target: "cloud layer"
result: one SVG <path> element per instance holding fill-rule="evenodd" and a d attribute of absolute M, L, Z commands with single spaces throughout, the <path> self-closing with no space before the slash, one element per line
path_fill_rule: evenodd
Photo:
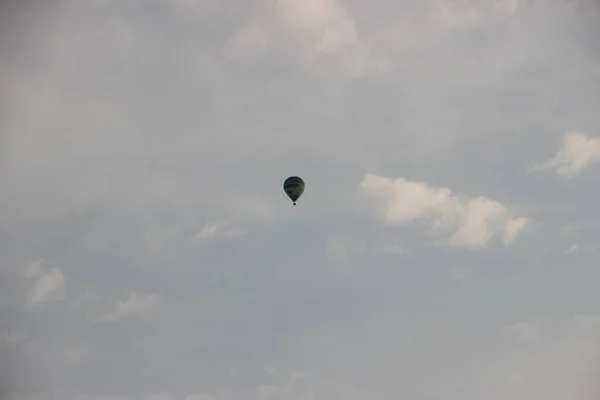
<path fill-rule="evenodd" d="M 69 1 L 2 4 L 0 15 L 0 315 L 0 399 L 239 400 L 309 399 L 596 400 L 599 394 L 598 315 L 598 151 L 600 74 L 598 7 L 597 1 L 435 0 L 420 1 L 286 0 Z M 285 177 L 302 175 L 307 189 L 294 208 L 282 189 Z"/>

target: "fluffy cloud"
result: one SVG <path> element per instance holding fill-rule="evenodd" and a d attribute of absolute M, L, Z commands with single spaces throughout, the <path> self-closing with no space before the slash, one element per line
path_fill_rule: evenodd
<path fill-rule="evenodd" d="M 229 40 L 225 47 L 227 55 L 237 59 L 263 55 L 269 51 L 276 50 L 292 54 L 294 58 L 299 59 L 302 65 L 309 70 L 330 78 L 343 79 L 359 78 L 369 74 L 385 72 L 386 64 L 381 57 L 374 56 L 372 45 L 359 34 L 356 24 L 342 2 L 335 0 L 310 0 L 306 1 L 290 0 L 268 0 L 263 3 L 264 7 L 258 7 L 257 17 L 237 31 Z"/>
<path fill-rule="evenodd" d="M 461 198 L 447 188 L 434 188 L 423 182 L 416 182 L 401 178 L 395 180 L 377 175 L 367 174 L 359 186 L 370 196 L 378 201 L 384 221 L 389 224 L 406 223 L 420 219 L 425 219 L 429 221 L 431 230 L 435 235 L 449 235 L 448 243 L 456 246 L 479 247 L 486 245 L 495 235 L 502 234 L 504 244 L 511 244 L 527 223 L 527 219 L 513 216 L 506 206 L 494 200 L 485 197 Z"/>
<path fill-rule="evenodd" d="M 283 25 L 288 29 L 297 34 L 310 45 L 310 52 L 308 56 L 308 64 L 315 62 L 317 58 L 338 53 L 359 45 L 359 41 L 355 23 L 339 1 L 335 0 L 320 1 L 316 0 L 301 1 L 295 0 L 279 0 L 278 5 Z"/>
<path fill-rule="evenodd" d="M 61 268 L 56 267 L 44 274 L 41 268 L 42 262 L 38 261 L 29 265 L 26 269 L 25 275 L 28 279 L 35 280 L 35 283 L 28 296 L 28 299 L 30 306 L 38 306 L 52 300 L 62 300 L 65 298 L 66 290 L 66 282 Z"/>
<path fill-rule="evenodd" d="M 567 248 L 564 252 L 564 254 L 570 254 L 578 252 L 580 249 L 579 245 L 577 244 L 572 244 L 571 246 Z"/>
<path fill-rule="evenodd" d="M 574 178 L 593 165 L 600 162 L 600 138 L 592 138 L 584 133 L 574 132 L 570 132 L 564 136 L 562 146 L 553 158 L 538 164 L 534 164 L 529 167 L 529 172 L 535 172 L 549 170 L 554 170 L 558 176 L 569 179 Z"/>

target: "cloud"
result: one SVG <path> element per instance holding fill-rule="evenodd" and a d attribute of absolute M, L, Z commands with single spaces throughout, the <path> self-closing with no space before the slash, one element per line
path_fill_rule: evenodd
<path fill-rule="evenodd" d="M 359 187 L 368 195 L 377 201 L 377 206 L 384 221 L 389 224 L 402 224 L 421 219 L 425 219 L 429 221 L 432 234 L 438 235 L 446 235 L 450 245 L 463 246 L 475 248 L 487 245 L 490 240 L 497 234 L 502 234 L 504 243 L 510 245 L 527 224 L 527 219 L 513 216 L 506 206 L 494 200 L 484 197 L 460 198 L 447 188 L 434 188 L 423 182 L 410 181 L 404 178 L 400 178 L 396 180 L 371 174 L 367 174 Z"/>
<path fill-rule="evenodd" d="M 226 221 L 222 221 L 220 222 L 206 222 L 202 229 L 194 236 L 194 240 L 198 242 L 206 242 L 215 239 L 219 237 L 229 237 L 241 235 L 248 233 L 244 230 L 239 228 L 234 227 L 230 222 Z"/>
<path fill-rule="evenodd" d="M 538 155 L 550 132 L 568 132 L 575 124 L 591 134 L 598 131 L 598 1 L 366 1 L 271 0 L 75 1 L 3 7 L 0 17 L 3 56 L 0 60 L 0 302 L 0 391 L 38 392 L 37 399 L 144 399 L 146 394 L 184 400 L 187 394 L 205 393 L 215 400 L 258 400 L 262 384 L 277 388 L 272 399 L 503 399 L 589 400 L 565 389 L 584 384 L 578 374 L 596 372 L 584 360 L 594 356 L 594 321 L 588 320 L 585 334 L 566 324 L 547 322 L 599 304 L 597 256 L 589 245 L 599 243 L 595 185 L 574 185 L 569 191 L 532 180 L 523 167 L 553 157 L 556 149 Z M 27 300 L 37 282 L 57 265 L 64 276 L 68 300 L 35 310 Z M 307 179 L 307 193 L 294 208 L 280 188 L 284 177 L 297 173 Z M 427 244 L 433 242 L 473 247 L 499 244 L 493 251 L 465 252 Z M 516 322 L 527 321 L 537 315 L 544 321 L 533 335 Z M 585 221 L 584 228 L 563 236 L 559 227 Z M 567 258 L 560 253 L 576 242 L 581 251 Z M 356 187 L 369 171 L 384 176 L 364 180 L 361 194 Z M 290 371 L 307 370 L 311 376 L 293 380 Z M 269 376 L 262 365 L 273 366 L 278 373 Z M 365 208 L 355 207 L 368 194 Z M 513 337 L 503 327 L 514 325 Z"/>
<path fill-rule="evenodd" d="M 299 2 L 295 0 L 285 0 L 281 2 L 286 25 L 294 28 L 294 32 L 303 36 L 303 40 L 306 44 L 303 62 L 306 67 L 330 78 L 351 79 L 380 74 L 386 71 L 387 64 L 384 60 L 376 55 L 370 43 L 361 38 L 354 21 L 349 17 L 340 3 L 335 0 Z"/>
<path fill-rule="evenodd" d="M 562 146 L 553 158 L 541 163 L 532 165 L 527 169 L 531 172 L 538 172 L 553 169 L 558 176 L 569 179 L 574 178 L 590 167 L 594 165 L 600 161 L 600 138 L 589 138 L 586 134 L 577 132 L 571 132 L 563 136 Z"/>
<path fill-rule="evenodd" d="M 120 300 L 117 302 L 115 310 L 96 319 L 99 322 L 111 322 L 149 313 L 151 311 L 158 305 L 160 298 L 157 294 L 139 295 L 135 292 L 131 292 L 130 296 L 125 300 Z"/>
<path fill-rule="evenodd" d="M 305 1 L 291 0 L 278 0 L 276 3 L 281 22 L 286 28 L 298 35 L 310 45 L 313 57 L 329 54 L 344 50 L 351 46 L 357 45 L 358 40 L 356 28 L 354 22 L 340 2 L 336 0 L 309 0 Z"/>
<path fill-rule="evenodd" d="M 271 51 L 282 52 L 290 55 L 299 61 L 303 67 L 312 72 L 330 79 L 341 80 L 354 79 L 386 71 L 386 64 L 382 58 L 374 54 L 374 46 L 360 36 L 355 22 L 340 0 L 309 0 L 305 1 L 291 0 L 265 0 L 263 8 L 259 7 L 258 16 L 239 29 L 229 40 L 225 47 L 227 56 L 239 59 L 264 55 Z"/>
<path fill-rule="evenodd" d="M 39 276 L 33 288 L 28 296 L 28 301 L 31 306 L 38 306 L 52 300 L 62 300 L 65 298 L 66 282 L 62 270 L 58 267 L 54 268 L 46 274 L 42 274 L 39 263 L 35 263 L 28 268 L 27 273 L 28 278 L 32 279 Z"/>
<path fill-rule="evenodd" d="M 564 254 L 570 254 L 578 252 L 580 250 L 580 246 L 577 244 L 572 244 L 571 246 L 567 248 L 564 252 Z"/>
<path fill-rule="evenodd" d="M 503 239 L 504 243 L 508 245 L 513 242 L 521 231 L 527 226 L 528 220 L 525 218 L 514 218 L 507 221 L 504 232 Z"/>

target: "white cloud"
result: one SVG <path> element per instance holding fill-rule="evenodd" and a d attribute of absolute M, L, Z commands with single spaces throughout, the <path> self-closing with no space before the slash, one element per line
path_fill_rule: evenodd
<path fill-rule="evenodd" d="M 212 240 L 218 237 L 229 237 L 233 236 L 242 235 L 246 233 L 246 231 L 242 229 L 234 227 L 231 223 L 227 221 L 221 222 L 209 222 L 205 223 L 204 227 L 195 235 L 194 240 L 198 242 L 204 242 Z"/>
<path fill-rule="evenodd" d="M 154 309 L 158 305 L 160 298 L 157 294 L 139 295 L 135 292 L 132 292 L 126 300 L 120 300 L 117 302 L 115 310 L 101 317 L 97 318 L 97 322 L 111 322 L 147 313 Z"/>
<path fill-rule="evenodd" d="M 28 297 L 29 304 L 32 306 L 37 306 L 52 300 L 63 300 L 65 296 L 66 285 L 64 276 L 60 268 L 56 267 L 49 272 L 40 276 L 36 282 Z M 32 273 L 27 276 L 35 277 L 39 276 L 40 272 L 34 268 L 35 273 Z"/>
<path fill-rule="evenodd" d="M 296 0 L 278 0 L 277 3 L 284 21 L 289 26 L 298 29 L 302 29 L 307 31 L 314 30 L 318 32 L 331 26 L 341 22 L 347 21 L 348 16 L 342 5 L 336 0 L 308 0 L 304 1 Z"/>
<path fill-rule="evenodd" d="M 570 254 L 578 252 L 580 249 L 579 245 L 577 244 L 573 244 L 563 252 L 565 253 L 563 254 Z"/>
<path fill-rule="evenodd" d="M 504 243 L 508 245 L 513 242 L 521 230 L 525 228 L 528 222 L 527 218 L 513 218 L 508 221 L 504 232 L 503 239 Z"/>
<path fill-rule="evenodd" d="M 279 44 L 284 52 L 291 52 L 292 56 L 301 60 L 302 65 L 309 70 L 331 78 L 342 79 L 351 79 L 385 71 L 387 66 L 381 57 L 376 57 L 373 53 L 374 48 L 360 36 L 353 18 L 338 0 L 267 0 L 265 9 L 260 22 L 253 22 L 242 27 L 226 44 L 226 53 L 235 58 L 261 55 L 269 50 L 268 46 Z"/>
<path fill-rule="evenodd" d="M 477 248 L 485 245 L 497 234 L 502 234 L 504 243 L 509 245 L 527 224 L 527 219 L 512 216 L 507 207 L 500 203 L 485 197 L 480 197 L 461 199 L 448 188 L 434 188 L 423 182 L 410 181 L 404 178 L 400 178 L 396 180 L 368 173 L 359 186 L 369 195 L 378 201 L 378 205 L 382 210 L 382 216 L 385 222 L 390 224 L 410 222 L 419 219 L 427 219 L 430 223 L 431 230 L 436 235 L 447 235 L 448 244 Z"/>
<path fill-rule="evenodd" d="M 534 164 L 529 167 L 529 172 L 536 172 L 554 169 L 559 176 L 570 179 L 579 175 L 585 170 L 600 161 L 600 138 L 589 138 L 585 133 L 572 132 L 564 135 L 562 146 L 553 158 L 538 164 Z"/>

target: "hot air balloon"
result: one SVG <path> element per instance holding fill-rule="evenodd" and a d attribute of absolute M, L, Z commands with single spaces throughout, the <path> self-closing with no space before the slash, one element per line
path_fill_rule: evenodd
<path fill-rule="evenodd" d="M 283 188 L 288 197 L 293 201 L 293 205 L 296 205 L 296 202 L 303 192 L 305 187 L 304 181 L 299 177 L 295 176 L 291 176 L 284 181 Z"/>

